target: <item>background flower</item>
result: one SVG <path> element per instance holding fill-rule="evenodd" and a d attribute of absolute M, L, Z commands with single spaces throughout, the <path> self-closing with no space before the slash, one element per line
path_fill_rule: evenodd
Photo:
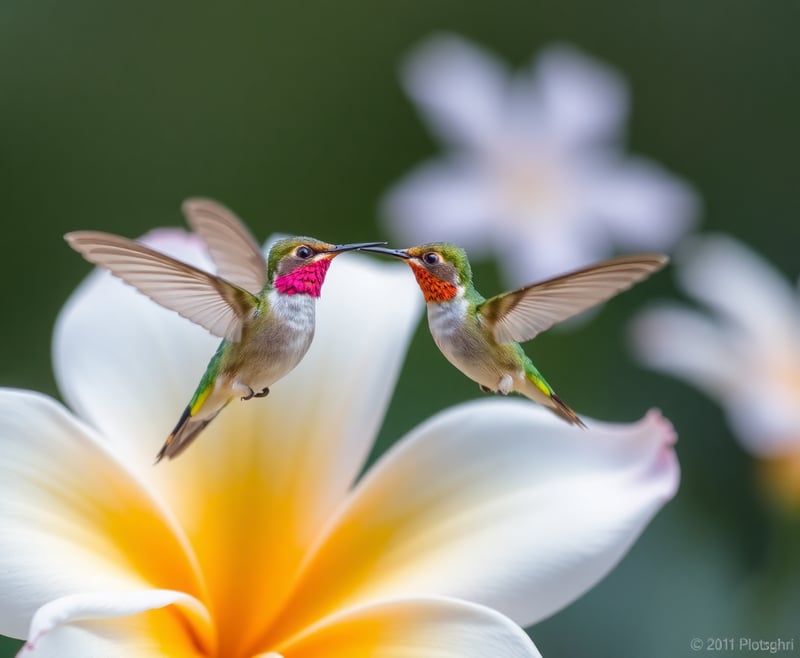
<path fill-rule="evenodd" d="M 417 168 L 390 191 L 383 207 L 388 231 L 404 245 L 441 240 L 456 242 L 475 254 L 493 253 L 511 285 L 519 285 L 585 265 L 619 250 L 668 250 L 696 219 L 698 202 L 691 188 L 649 160 L 624 156 L 623 141 L 629 105 L 627 84 L 617 72 L 567 45 L 546 47 L 529 68 L 512 75 L 498 58 L 456 36 L 437 36 L 416 49 L 403 68 L 404 86 L 431 128 L 450 148 L 443 158 Z"/>
<path fill-rule="evenodd" d="M 780 478 L 775 482 L 800 503 L 799 467 L 800 463 L 800 296 L 781 273 L 743 244 L 728 236 L 714 235 L 695 239 L 681 251 L 676 270 L 681 288 L 707 308 L 696 310 L 674 304 L 662 304 L 642 313 L 633 326 L 637 354 L 651 367 L 678 377 L 701 389 L 721 405 L 736 435 L 748 451 L 760 458 L 786 460 L 782 478 L 777 470 L 771 474 Z"/>
<path fill-rule="evenodd" d="M 32 392 L 0 390 L 0 602 L 0 633 L 29 638 L 25 655 L 67 657 L 91 654 L 137 656 L 253 656 L 275 651 L 288 658 L 315 654 L 397 656 L 399 651 L 452 656 L 538 656 L 522 628 L 553 613 L 584 592 L 616 564 L 655 512 L 677 491 L 678 473 L 672 426 L 656 411 L 632 426 L 594 423 L 585 431 L 572 428 L 526 401 L 496 400 L 460 405 L 432 418 L 400 442 L 354 485 L 390 394 L 420 306 L 403 266 L 369 263 L 357 256 L 331 272 L 320 305 L 316 340 L 303 363 L 262 402 L 232 404 L 184 456 L 154 468 L 151 460 L 168 426 L 161 417 L 180 408 L 195 382 L 199 355 L 213 350 L 206 334 L 188 322 L 171 322 L 172 315 L 103 272 L 94 272 L 71 299 L 58 321 L 54 352 L 57 373 L 65 394 L 91 425 L 81 423 L 55 401 Z M 177 231 L 156 231 L 145 240 L 190 262 L 203 262 L 200 242 Z"/>

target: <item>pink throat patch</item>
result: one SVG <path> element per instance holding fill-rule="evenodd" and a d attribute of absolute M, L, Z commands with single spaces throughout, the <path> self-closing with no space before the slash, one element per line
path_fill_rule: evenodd
<path fill-rule="evenodd" d="M 286 295 L 302 294 L 309 295 L 316 298 L 320 296 L 322 286 L 328 269 L 331 263 L 332 258 L 323 258 L 309 264 L 297 268 L 290 273 L 274 279 L 274 288 Z"/>

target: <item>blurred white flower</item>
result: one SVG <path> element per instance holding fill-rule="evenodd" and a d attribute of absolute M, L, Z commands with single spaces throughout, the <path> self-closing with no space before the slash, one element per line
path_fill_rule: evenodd
<path fill-rule="evenodd" d="M 27 639 L 24 656 L 131 658 L 225 656 L 231 658 L 308 658 L 312 656 L 407 656 L 529 658 L 540 655 L 521 628 L 553 613 L 587 590 L 616 564 L 650 519 L 675 492 L 679 475 L 670 424 L 655 411 L 631 426 L 591 423 L 587 431 L 572 429 L 537 406 L 516 399 L 463 404 L 428 420 L 396 445 L 357 481 L 383 416 L 421 306 L 404 266 L 380 265 L 355 255 L 332 267 L 318 311 L 317 337 L 304 361 L 262 401 L 235 403 L 207 429 L 202 441 L 175 461 L 152 466 L 153 455 L 194 387 L 217 341 L 204 331 L 150 302 L 104 272 L 94 272 L 75 294 L 59 317 L 54 344 L 55 371 L 65 397 L 85 423 L 52 399 L 26 391 L 0 390 L 0 634 Z M 201 262 L 201 246 L 181 233 L 161 234 L 150 243 L 189 262 Z"/>
<path fill-rule="evenodd" d="M 743 244 L 725 235 L 708 235 L 694 239 L 679 250 L 676 267 L 679 284 L 691 296 L 708 308 L 704 310 L 692 310 L 676 304 L 660 304 L 642 313 L 632 325 L 635 348 L 642 360 L 652 367 L 680 378 L 698 387 L 722 405 L 734 432 L 748 451 L 760 458 L 768 459 L 800 457 L 800 296 L 783 275 Z M 797 493 L 798 469 L 792 467 Z"/>
<path fill-rule="evenodd" d="M 624 156 L 623 141 L 629 102 L 625 80 L 612 69 L 566 45 L 551 46 L 528 68 L 512 75 L 499 59 L 456 36 L 436 36 L 414 51 L 402 71 L 405 88 L 434 132 L 450 147 L 442 158 L 419 167 L 390 190 L 382 205 L 388 231 L 406 246 L 427 241 L 456 242 L 475 255 L 495 254 L 511 284 L 522 284 L 593 262 L 619 249 L 668 250 L 695 222 L 699 204 L 692 188 L 650 160 Z"/>

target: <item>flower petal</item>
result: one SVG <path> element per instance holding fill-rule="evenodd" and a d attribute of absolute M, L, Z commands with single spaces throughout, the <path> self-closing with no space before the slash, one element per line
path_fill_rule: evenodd
<path fill-rule="evenodd" d="M 444 34 L 429 38 L 413 52 L 404 65 L 402 76 L 405 90 L 420 107 L 433 130 L 455 144 L 479 149 L 491 144 L 503 129 L 503 115 L 508 83 L 508 74 L 502 62 L 477 46 L 457 36 Z"/>
<path fill-rule="evenodd" d="M 440 240 L 445 236 L 457 236 L 459 244 L 474 255 L 491 249 L 492 219 L 498 215 L 497 204 L 493 197 L 485 171 L 470 158 L 462 157 L 425 164 L 413 171 L 390 190 L 382 203 L 382 211 L 388 231 L 405 246 Z"/>
<path fill-rule="evenodd" d="M 591 227 L 582 225 L 567 213 L 558 216 L 558 221 L 540 221 L 533 221 L 505 230 L 497 230 L 494 239 L 496 252 L 504 255 L 498 264 L 505 274 L 505 278 L 513 285 L 520 286 L 570 271 L 588 265 L 605 255 L 606 242 Z"/>
<path fill-rule="evenodd" d="M 71 407 L 120 449 L 128 453 L 142 464 L 150 465 L 158 449 L 186 405 L 219 341 L 200 327 L 155 303 L 103 270 L 94 270 L 73 294 L 58 317 L 54 333 L 53 356 L 55 374 L 62 394 Z M 184 231 L 162 229 L 150 233 L 141 240 L 152 247 L 177 258 L 208 270 L 212 269 L 202 242 Z"/>
<path fill-rule="evenodd" d="M 770 343 L 783 342 L 795 344 L 800 328 L 800 317 L 796 295 L 788 281 L 772 266 L 744 245 L 725 235 L 718 234 L 693 238 L 678 254 L 678 273 L 681 286 L 697 299 L 705 303 L 754 338 L 765 340 Z"/>
<path fill-rule="evenodd" d="M 770 367 L 771 350 L 780 344 L 779 338 L 766 345 L 760 345 L 729 324 L 713 320 L 697 312 L 669 305 L 661 305 L 641 313 L 631 325 L 635 351 L 646 365 L 696 386 L 723 406 L 730 423 L 748 451 L 762 457 L 776 457 L 796 450 L 800 416 L 800 407 L 797 403 L 797 383 L 793 388 Z M 788 361 L 791 375 L 790 351 L 782 355 Z"/>
<path fill-rule="evenodd" d="M 24 646 L 15 658 L 202 658 L 209 655 L 187 642 L 185 629 L 164 614 L 150 613 L 133 617 L 100 622 L 84 622 L 60 627 L 44 637 L 33 647 Z"/>
<path fill-rule="evenodd" d="M 406 349 L 422 307 L 422 300 L 405 264 L 385 264 L 364 255 L 349 254 L 337 259 L 331 268 L 318 306 L 316 335 L 308 354 L 294 371 L 273 386 L 267 399 L 233 403 L 206 429 L 195 445 L 178 459 L 159 465 L 153 474 L 188 535 L 204 571 L 208 575 L 214 617 L 222 629 L 238 629 L 236 635 L 221 637 L 221 653 L 244 653 L 288 594 L 295 572 L 310 544 L 347 494 L 364 463 L 379 428 L 395 384 Z"/>
<path fill-rule="evenodd" d="M 568 147 L 580 146 L 621 139 L 628 111 L 628 90 L 624 78 L 612 68 L 566 44 L 556 44 L 545 49 L 536 59 L 532 85 L 538 89 L 540 102 L 544 112 L 543 120 L 547 122 L 548 133 Z"/>
<path fill-rule="evenodd" d="M 170 649 L 169 655 L 195 656 L 200 654 L 195 648 L 198 641 L 209 650 L 208 637 L 192 637 L 184 621 L 187 616 L 194 621 L 191 628 L 209 629 L 210 623 L 207 612 L 197 600 L 185 593 L 167 590 L 140 590 L 127 592 L 87 592 L 69 595 L 50 602 L 38 610 L 32 620 L 27 642 L 20 654 L 24 656 L 37 656 L 56 655 L 62 658 L 71 655 L 95 655 L 98 643 L 105 645 L 104 656 L 123 655 L 168 655 L 153 651 L 157 645 Z M 65 625 L 93 621 L 125 619 L 121 624 L 111 624 L 111 629 L 115 626 L 127 627 L 128 637 L 121 638 L 118 630 L 110 637 L 103 638 L 103 624 L 97 624 L 98 634 L 92 633 L 92 625 L 84 627 L 85 637 L 75 633 L 62 634 Z M 130 617 L 176 604 L 182 609 L 184 617 L 165 614 L 144 616 L 138 620 L 131 620 Z"/>
<path fill-rule="evenodd" d="M 208 427 L 195 445 L 178 459 L 152 468 L 153 456 L 187 402 L 215 345 L 203 330 L 158 306 L 113 280 L 95 274 L 70 303 L 59 323 L 55 350 L 65 388 L 77 387 L 76 404 L 91 419 L 126 446 L 143 477 L 155 485 L 189 536 L 204 572 L 210 573 L 211 611 L 225 629 L 245 629 L 235 637 L 221 638 L 222 651 L 236 652 L 252 631 L 268 622 L 271 607 L 277 607 L 306 547 L 352 485 L 375 438 L 423 302 L 403 264 L 380 264 L 365 255 L 345 254 L 332 265 L 318 305 L 316 340 L 298 368 L 274 386 L 266 400 L 235 401 Z M 181 257 L 200 258 L 201 252 L 193 237 L 175 231 L 165 234 L 182 250 Z M 250 597 L 268 602 L 264 607 L 252 606 L 239 595 L 245 585 Z M 151 244 L 163 249 L 164 231 L 152 236 Z M 244 563 L 255 565 L 247 574 L 240 566 Z M 228 602 L 241 600 L 241 610 Z"/>
<path fill-rule="evenodd" d="M 535 658 L 540 656 L 529 637 L 507 618 L 490 609 L 462 601 L 443 599 L 405 599 L 363 606 L 345 611 L 324 620 L 277 650 L 285 658 L 312 658 L 323 655 L 327 658 L 349 658 L 353 656 L 367 656 L 374 658 L 480 658 L 487 656 L 507 658 Z"/>
<path fill-rule="evenodd" d="M 230 486 L 238 477 L 251 475 L 261 482 L 254 490 L 240 491 L 253 506 L 261 494 L 285 512 L 288 498 L 310 505 L 296 520 L 295 539 L 310 539 L 346 494 L 360 471 L 380 426 L 423 303 L 405 265 L 379 264 L 374 258 L 355 256 L 333 264 L 318 307 L 316 335 L 309 352 L 296 369 L 275 386 L 266 399 L 231 405 L 206 431 L 210 436 L 199 449 L 195 448 L 167 466 L 171 477 L 187 477 L 200 489 L 211 485 Z M 185 496 L 179 496 L 178 504 L 197 509 L 196 490 Z"/>
<path fill-rule="evenodd" d="M 78 424 L 61 406 L 46 397 L 23 391 L 1 390 L 0 401 L 0 528 L 0 634 L 24 638 L 33 612 L 54 599 L 89 590 L 108 593 L 163 586 L 197 596 L 201 590 L 189 551 L 170 518 L 150 492 L 84 427 Z"/>
<path fill-rule="evenodd" d="M 613 157 L 603 157 L 594 162 L 591 168 L 586 169 L 583 193 L 586 216 L 597 217 L 620 245 L 632 249 L 669 249 L 696 223 L 700 204 L 696 194 L 690 185 L 676 177 L 654 162 L 640 158 L 631 158 L 621 161 Z"/>
<path fill-rule="evenodd" d="M 653 515 L 676 491 L 679 473 L 672 444 L 676 436 L 670 424 L 655 410 L 633 426 L 592 423 L 585 431 L 568 426 L 529 402 L 507 400 L 465 404 L 434 417 L 391 450 L 358 485 L 347 508 L 336 518 L 326 539 L 316 548 L 281 622 L 284 634 L 300 623 L 354 603 L 410 595 L 454 596 L 495 608 L 525 627 L 555 612 L 592 586 L 617 563 Z"/>
<path fill-rule="evenodd" d="M 787 400 L 786 391 L 776 386 L 776 382 L 762 379 L 743 382 L 741 386 L 722 402 L 730 423 L 745 448 L 752 454 L 760 458 L 775 459 L 797 454 L 800 447 L 798 440 L 800 429 L 800 401 L 797 397 Z"/>
<path fill-rule="evenodd" d="M 632 337 L 637 355 L 649 366 L 682 378 L 698 385 L 710 395 L 726 395 L 739 380 L 741 375 L 730 333 L 699 313 L 672 305 L 662 304 L 641 312 L 632 325 Z"/>

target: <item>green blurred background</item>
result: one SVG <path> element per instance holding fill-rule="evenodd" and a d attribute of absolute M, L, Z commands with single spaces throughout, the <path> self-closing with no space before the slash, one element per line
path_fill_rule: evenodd
<path fill-rule="evenodd" d="M 50 333 L 60 307 L 90 267 L 61 240 L 66 230 L 95 228 L 135 237 L 158 225 L 183 225 L 178 206 L 187 195 L 211 196 L 232 207 L 262 240 L 274 230 L 309 234 L 340 242 L 384 238 L 375 217 L 381 194 L 413 166 L 439 151 L 398 84 L 399 59 L 434 30 L 458 32 L 521 66 L 543 46 L 555 40 L 569 42 L 617 68 L 631 83 L 633 102 L 628 141 L 632 152 L 651 157 L 695 185 L 706 207 L 699 230 L 728 231 L 751 245 L 792 278 L 797 277 L 800 225 L 797 211 L 800 98 L 800 4 L 794 0 L 692 0 L 603 2 L 496 0 L 492 2 L 276 2 L 112 3 L 99 0 L 0 2 L 0 193 L 2 197 L 2 276 L 3 340 L 0 346 L 0 384 L 57 394 L 50 364 Z M 636 366 L 626 342 L 627 321 L 648 299 L 676 294 L 671 275 L 661 275 L 609 305 L 588 325 L 571 332 L 549 332 L 530 346 L 530 352 L 565 400 L 586 415 L 614 421 L 636 420 L 651 406 L 660 406 L 679 430 L 683 481 L 677 498 L 662 511 L 616 570 L 582 599 L 529 631 L 545 658 L 583 656 L 671 658 L 693 655 L 688 643 L 695 637 L 795 638 L 800 653 L 800 523 L 774 512 L 759 494 L 753 463 L 734 441 L 714 403 L 687 387 Z M 418 331 L 376 452 L 438 409 L 479 395 L 476 386 L 444 363 L 424 330 Z M 495 266 L 488 262 L 475 268 L 483 292 L 501 290 Z M 18 642 L 0 642 L 0 656 L 13 656 Z"/>

